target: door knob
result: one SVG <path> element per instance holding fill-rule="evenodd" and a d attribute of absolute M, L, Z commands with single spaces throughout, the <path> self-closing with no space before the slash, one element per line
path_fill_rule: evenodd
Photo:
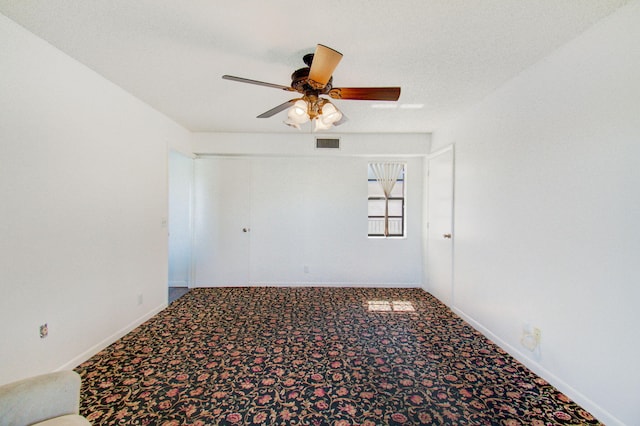
<path fill-rule="evenodd" d="M 444 235 L 443 233 L 443 238 L 447 239 L 451 239 L 452 238 L 452 234 L 450 233 L 445 233 Z"/>

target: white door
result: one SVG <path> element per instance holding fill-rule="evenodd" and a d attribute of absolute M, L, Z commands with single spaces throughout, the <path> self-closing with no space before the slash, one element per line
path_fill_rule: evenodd
<path fill-rule="evenodd" d="M 439 152 L 428 159 L 428 229 L 427 252 L 427 265 L 428 291 L 449 307 L 453 305 L 453 216 L 454 164 L 454 155 L 453 146 Z"/>
<path fill-rule="evenodd" d="M 250 160 L 234 158 L 201 158 L 195 160 L 195 211 L 194 220 L 195 274 L 196 286 L 204 287 L 225 286 L 246 286 L 249 281 L 250 231 Z"/>

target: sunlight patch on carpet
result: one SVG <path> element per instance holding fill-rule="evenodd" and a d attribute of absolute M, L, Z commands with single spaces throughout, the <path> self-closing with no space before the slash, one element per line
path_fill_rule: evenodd
<path fill-rule="evenodd" d="M 415 312 L 415 309 L 413 305 L 410 301 L 402 300 L 396 300 L 392 301 L 384 300 L 369 300 L 368 303 L 368 310 L 372 312 Z"/>

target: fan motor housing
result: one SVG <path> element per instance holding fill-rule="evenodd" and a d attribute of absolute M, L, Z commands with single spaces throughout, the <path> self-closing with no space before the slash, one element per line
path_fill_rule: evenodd
<path fill-rule="evenodd" d="M 308 84 L 308 78 L 310 71 L 310 67 L 305 67 L 297 70 L 291 76 L 292 80 L 291 87 L 297 91 L 306 94 L 310 92 L 314 94 L 326 94 L 331 90 L 332 86 L 332 76 L 323 89 L 315 89 Z"/>

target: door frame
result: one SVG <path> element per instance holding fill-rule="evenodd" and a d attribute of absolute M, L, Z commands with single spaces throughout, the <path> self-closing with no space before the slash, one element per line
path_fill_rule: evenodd
<path fill-rule="evenodd" d="M 168 267 L 170 270 L 172 258 L 171 253 L 173 240 L 171 234 L 176 232 L 172 226 L 175 219 L 172 214 L 175 200 L 171 195 L 171 189 L 172 183 L 175 183 L 175 170 L 172 166 L 172 156 L 189 161 L 189 173 L 186 192 L 180 194 L 187 200 L 186 211 L 187 209 L 186 218 L 182 216 L 183 222 L 183 226 L 186 222 L 186 231 L 182 235 L 184 239 L 188 240 L 188 259 L 186 263 L 187 269 L 186 277 L 184 281 L 172 281 L 168 270 L 168 288 L 184 286 L 174 284 L 185 284 L 187 288 L 191 288 L 194 281 L 193 258 L 193 235 L 194 229 L 193 225 L 194 181 L 194 157 L 186 154 L 178 150 L 168 148 L 167 153 L 167 219 L 163 218 L 163 227 L 167 227 L 167 249 Z"/>

